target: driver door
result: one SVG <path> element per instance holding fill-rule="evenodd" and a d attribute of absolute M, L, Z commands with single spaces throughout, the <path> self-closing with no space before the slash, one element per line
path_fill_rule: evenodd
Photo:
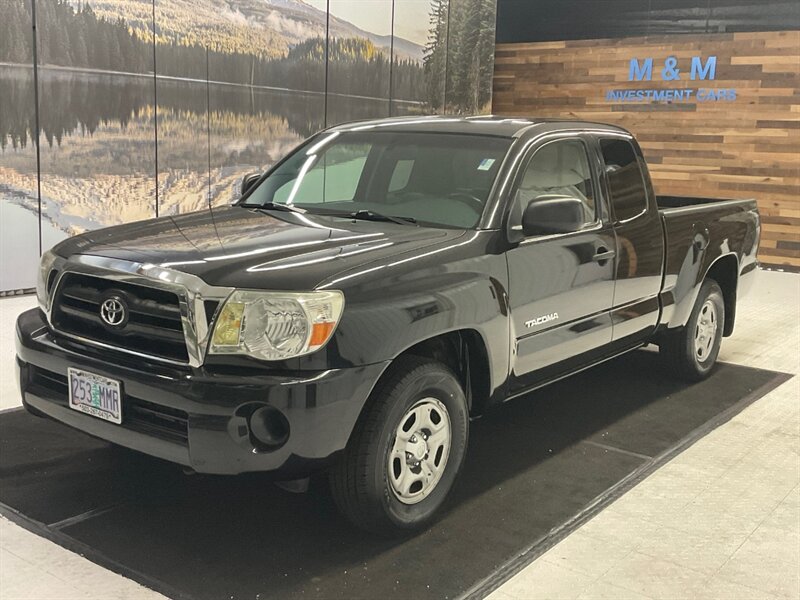
<path fill-rule="evenodd" d="M 573 232 L 525 236 L 507 255 L 509 274 L 509 300 L 512 317 L 514 352 L 510 382 L 512 393 L 552 379 L 584 363 L 593 362 L 612 340 L 611 310 L 614 288 L 615 236 L 599 197 L 599 183 L 596 176 L 598 159 L 582 136 L 562 136 L 538 144 L 529 152 L 516 182 L 509 224 L 513 232 L 522 232 L 522 216 L 529 203 L 556 197 L 578 198 L 583 205 L 584 224 Z"/>

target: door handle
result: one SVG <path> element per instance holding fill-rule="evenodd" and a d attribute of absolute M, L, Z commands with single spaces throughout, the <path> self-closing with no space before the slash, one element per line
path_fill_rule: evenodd
<path fill-rule="evenodd" d="M 609 250 L 604 247 L 600 247 L 595 254 L 592 259 L 594 262 L 603 263 L 615 257 L 616 253 L 614 250 Z"/>

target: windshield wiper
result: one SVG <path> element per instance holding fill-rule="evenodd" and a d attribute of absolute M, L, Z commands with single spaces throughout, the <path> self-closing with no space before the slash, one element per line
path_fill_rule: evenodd
<path fill-rule="evenodd" d="M 349 214 L 349 217 L 355 219 L 378 221 L 389 221 L 403 225 L 416 224 L 416 219 L 412 217 L 400 216 L 391 216 L 376 212 L 376 211 L 364 209 L 361 209 Z"/>
<path fill-rule="evenodd" d="M 320 211 L 316 214 L 328 214 L 346 216 L 353 219 L 380 221 L 388 221 L 403 225 L 416 224 L 416 219 L 412 217 L 400 216 L 390 216 L 371 210 L 361 209 L 354 212 L 346 213 L 331 213 Z M 238 205 L 242 207 L 261 210 L 274 210 L 304 214 L 309 211 L 293 205 L 269 202 L 262 204 L 249 204 L 245 203 Z"/>
<path fill-rule="evenodd" d="M 262 204 L 248 204 L 246 203 L 238 205 L 245 208 L 250 208 L 264 210 L 275 210 L 287 212 L 301 213 L 302 214 L 306 212 L 304 209 L 288 204 L 281 204 L 270 202 Z"/>

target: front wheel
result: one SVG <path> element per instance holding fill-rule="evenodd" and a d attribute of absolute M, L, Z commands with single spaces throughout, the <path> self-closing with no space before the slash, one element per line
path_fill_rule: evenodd
<path fill-rule="evenodd" d="M 398 360 L 376 389 L 369 405 L 359 422 L 343 455 L 329 473 L 333 496 L 341 512 L 360 528 L 377 533 L 416 529 L 430 522 L 451 489 L 464 460 L 468 435 L 468 415 L 466 399 L 460 384 L 450 369 L 441 363 L 415 357 L 405 357 Z"/>
<path fill-rule="evenodd" d="M 725 319 L 725 310 L 723 294 L 716 281 L 708 279 L 703 282 L 696 302 L 687 324 L 684 328 L 668 334 L 661 344 L 659 350 L 670 368 L 680 377 L 689 381 L 699 381 L 708 377 L 716 361 L 721 345 Z"/>

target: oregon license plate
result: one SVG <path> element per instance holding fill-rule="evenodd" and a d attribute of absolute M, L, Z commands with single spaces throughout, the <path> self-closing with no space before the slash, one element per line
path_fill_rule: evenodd
<path fill-rule="evenodd" d="M 118 424 L 122 423 L 122 400 L 119 381 L 81 370 L 68 368 L 69 388 L 69 407 L 99 418 Z"/>

